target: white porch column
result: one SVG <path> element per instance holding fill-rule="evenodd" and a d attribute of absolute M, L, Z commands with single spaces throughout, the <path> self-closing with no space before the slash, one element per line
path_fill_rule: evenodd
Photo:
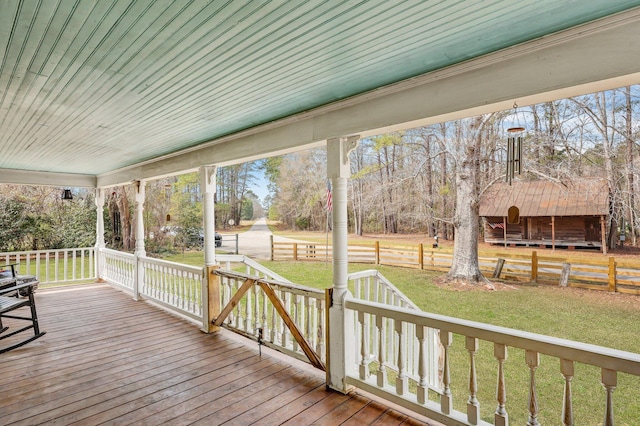
<path fill-rule="evenodd" d="M 332 185 L 333 224 L 332 235 L 333 261 L 333 288 L 331 306 L 329 310 L 329 333 L 330 339 L 328 343 L 329 361 L 327 376 L 328 386 L 341 392 L 348 392 L 349 388 L 345 382 L 347 372 L 355 367 L 355 339 L 353 313 L 344 310 L 343 301 L 351 295 L 347 288 L 348 264 L 347 205 L 347 180 L 350 175 L 349 153 L 356 147 L 358 136 L 353 137 L 329 139 L 327 143 L 327 173 Z"/>
<path fill-rule="evenodd" d="M 104 232 L 104 204 L 105 200 L 103 188 L 96 188 L 94 200 L 96 207 L 96 233 L 95 256 L 95 274 L 97 282 L 102 282 L 103 268 L 103 259 L 100 250 L 105 247 Z"/>
<path fill-rule="evenodd" d="M 205 266 L 212 266 L 216 264 L 215 249 L 215 222 L 214 199 L 216 188 L 216 176 L 217 166 L 205 166 L 200 168 L 200 189 L 202 196 L 204 223 L 204 244 Z"/>
<path fill-rule="evenodd" d="M 145 197 L 145 181 L 134 181 L 134 188 L 135 189 L 136 225 L 135 234 L 136 238 L 135 253 L 136 272 L 134 284 L 134 299 L 138 301 L 140 289 L 144 282 L 144 268 L 140 267 L 140 263 L 139 258 L 146 256 L 144 237 L 144 218 L 143 213 Z"/>
<path fill-rule="evenodd" d="M 209 333 L 217 330 L 210 323 L 220 314 L 220 293 L 219 278 L 214 272 L 217 268 L 215 250 L 215 218 L 214 199 L 216 188 L 216 166 L 205 166 L 200 168 L 200 189 L 202 196 L 204 223 L 204 242 L 205 266 L 204 277 L 201 290 L 202 294 L 202 331 Z"/>

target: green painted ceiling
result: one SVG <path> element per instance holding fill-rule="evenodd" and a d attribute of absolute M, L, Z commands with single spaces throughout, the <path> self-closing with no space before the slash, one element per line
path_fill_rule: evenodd
<path fill-rule="evenodd" d="M 640 5 L 640 0 L 577 0 L 391 1 L 387 0 L 347 1 L 97 0 L 0 0 L 0 168 L 88 174 L 99 174 L 187 148 L 210 140 L 448 66 Z"/>

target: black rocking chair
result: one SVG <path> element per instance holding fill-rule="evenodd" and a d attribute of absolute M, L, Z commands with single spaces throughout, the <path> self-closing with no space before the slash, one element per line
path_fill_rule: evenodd
<path fill-rule="evenodd" d="M 0 354 L 22 346 L 44 335 L 47 332 L 41 332 L 39 328 L 34 297 L 34 287 L 38 284 L 37 280 L 33 282 L 17 284 L 9 286 L 3 286 L 0 290 L 0 340 L 10 337 L 22 332 L 33 329 L 35 334 L 22 341 L 0 349 Z M 31 322 L 31 324 L 5 334 L 9 327 L 3 326 L 2 319 L 7 318 L 23 320 Z M 25 306 L 30 306 L 31 317 L 12 315 L 7 313 Z M 26 298 L 21 298 L 20 295 L 24 295 L 26 291 Z"/>

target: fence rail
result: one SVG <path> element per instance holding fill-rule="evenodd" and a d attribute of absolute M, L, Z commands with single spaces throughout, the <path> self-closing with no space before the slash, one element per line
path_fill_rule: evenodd
<path fill-rule="evenodd" d="M 612 256 L 596 259 L 589 259 L 565 256 L 539 256 L 537 251 L 533 251 L 529 254 L 496 251 L 480 253 L 479 260 L 481 271 L 489 277 L 495 270 L 500 258 L 505 261 L 499 278 L 526 281 L 534 281 L 545 284 L 557 284 L 561 282 L 563 270 L 568 264 L 569 270 L 567 285 L 575 287 L 640 295 L 640 261 L 616 258 Z M 372 246 L 350 245 L 348 249 L 349 262 L 403 267 L 445 272 L 451 267 L 453 253 L 451 249 L 426 247 L 421 244 L 415 246 L 393 247 L 381 247 L 378 241 Z M 332 260 L 331 246 L 327 249 L 325 245 L 305 243 L 272 242 L 272 260 L 317 261 Z"/>

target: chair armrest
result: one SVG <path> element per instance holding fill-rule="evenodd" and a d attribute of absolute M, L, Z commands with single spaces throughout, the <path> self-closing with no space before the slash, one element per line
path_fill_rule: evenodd
<path fill-rule="evenodd" d="M 31 282 L 25 283 L 18 285 L 11 285 L 11 286 L 0 289 L 0 295 L 1 295 L 14 292 L 21 289 L 32 287 L 38 283 L 38 281 L 33 281 Z"/>

